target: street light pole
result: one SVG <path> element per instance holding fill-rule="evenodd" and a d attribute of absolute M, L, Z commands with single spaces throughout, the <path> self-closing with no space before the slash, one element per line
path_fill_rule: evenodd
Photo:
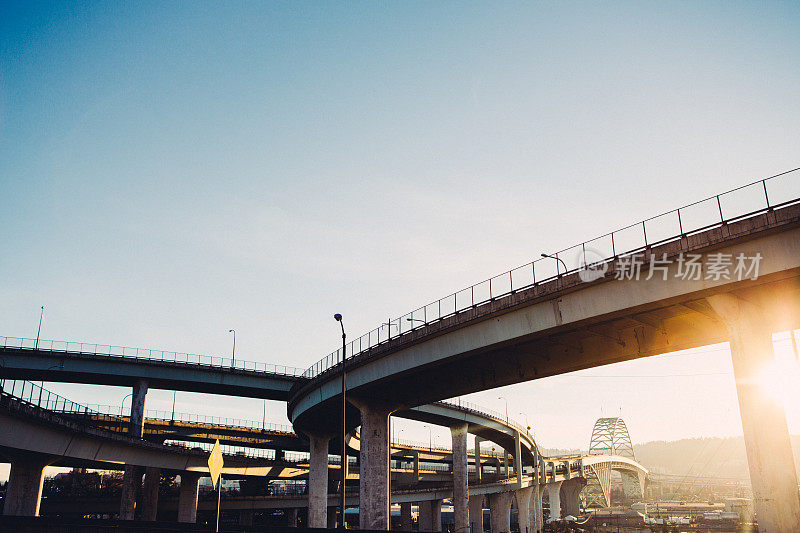
<path fill-rule="evenodd" d="M 35 345 L 35 349 L 38 349 L 38 345 L 40 336 L 41 327 L 43 315 L 44 306 L 41 306 L 40 317 L 39 323 L 37 331 L 37 335 Z"/>
<path fill-rule="evenodd" d="M 232 358 L 231 367 L 232 369 L 235 365 L 235 349 L 236 333 L 234 329 L 230 329 L 229 332 L 233 333 L 233 337 Z"/>
<path fill-rule="evenodd" d="M 342 347 L 341 392 L 342 396 L 341 413 L 341 452 L 340 471 L 341 475 L 340 488 L 340 519 L 339 528 L 345 529 L 345 495 L 347 468 L 346 437 L 346 334 L 343 326 L 342 315 L 336 312 L 334 319 L 340 323 L 342 335 Z"/>
<path fill-rule="evenodd" d="M 567 273 L 569 269 L 564 261 L 556 255 L 551 255 L 543 253 L 542 252 L 541 257 L 554 259 L 559 262 L 563 265 L 565 270 L 565 274 Z M 560 274 L 558 270 L 558 262 L 557 264 L 557 276 L 560 275 Z"/>
<path fill-rule="evenodd" d="M 123 397 L 120 407 L 120 416 L 123 416 L 124 404 L 125 400 L 129 397 L 132 397 L 133 393 L 131 393 Z"/>
<path fill-rule="evenodd" d="M 506 424 L 509 425 L 508 406 L 508 402 L 506 398 L 501 396 L 497 398 L 505 401 L 505 410 L 506 420 Z"/>

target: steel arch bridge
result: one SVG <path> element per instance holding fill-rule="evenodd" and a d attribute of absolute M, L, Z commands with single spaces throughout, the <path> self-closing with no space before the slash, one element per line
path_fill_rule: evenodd
<path fill-rule="evenodd" d="M 595 422 L 590 439 L 589 456 L 584 460 L 585 472 L 587 483 L 584 493 L 586 507 L 606 507 L 611 505 L 611 471 L 617 471 L 622 475 L 623 483 L 623 489 L 626 494 L 638 493 L 643 498 L 645 483 L 648 472 L 636 460 L 628 429 L 623 419 L 619 417 L 600 418 Z M 600 456 L 615 456 L 613 461 Z"/>

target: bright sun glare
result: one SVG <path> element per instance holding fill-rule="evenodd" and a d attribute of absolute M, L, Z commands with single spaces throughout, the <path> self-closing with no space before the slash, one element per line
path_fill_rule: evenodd
<path fill-rule="evenodd" d="M 783 405 L 786 411 L 787 418 L 791 419 L 800 416 L 800 363 L 797 352 L 799 329 L 792 332 L 781 332 L 773 335 L 773 344 L 775 361 L 762 372 L 759 378 L 759 383 L 771 398 L 776 402 Z M 795 342 L 792 342 L 792 334 Z"/>

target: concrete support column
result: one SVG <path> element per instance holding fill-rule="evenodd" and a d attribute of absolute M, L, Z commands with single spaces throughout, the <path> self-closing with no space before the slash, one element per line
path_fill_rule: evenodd
<path fill-rule="evenodd" d="M 196 523 L 198 498 L 198 493 L 200 474 L 199 472 L 182 472 L 180 475 L 180 486 L 178 510 L 178 522 L 185 523 Z"/>
<path fill-rule="evenodd" d="M 142 468 L 134 465 L 126 465 L 123 477 L 119 519 L 124 520 L 135 520 L 136 496 L 141 484 Z M 144 434 L 144 417 L 148 384 L 145 380 L 138 380 L 133 388 L 131 398 L 131 405 L 129 417 L 129 433 L 136 438 L 142 438 Z"/>
<path fill-rule="evenodd" d="M 532 497 L 533 499 L 533 511 L 534 515 L 531 520 L 533 525 L 533 531 L 536 533 L 542 533 L 544 524 L 543 515 L 542 501 L 541 484 L 535 483 Z"/>
<path fill-rule="evenodd" d="M 27 455 L 12 456 L 10 475 L 7 485 L 3 515 L 22 516 L 36 517 L 39 513 L 44 470 L 51 461 L 45 456 Z"/>
<path fill-rule="evenodd" d="M 317 435 L 309 434 L 310 448 L 310 457 L 308 487 L 308 527 L 315 528 L 324 528 L 328 525 L 326 519 L 328 500 L 328 456 L 330 435 Z"/>
<path fill-rule="evenodd" d="M 577 518 L 580 511 L 580 494 L 585 484 L 582 478 L 573 478 L 562 483 L 561 494 L 561 505 L 564 515 L 571 515 Z"/>
<path fill-rule="evenodd" d="M 561 509 L 561 501 L 560 496 L 562 481 L 548 483 L 546 486 L 548 492 L 548 496 L 550 508 L 550 517 L 559 520 L 562 518 Z"/>
<path fill-rule="evenodd" d="M 130 416 L 129 420 L 130 424 L 130 433 L 138 438 L 142 438 L 144 433 L 144 416 L 146 404 L 146 399 L 148 388 L 148 383 L 143 380 L 138 380 L 133 388 L 132 394 Z"/>
<path fill-rule="evenodd" d="M 522 474 L 522 468 L 521 445 L 521 441 L 519 432 L 515 432 L 515 440 L 514 463 L 514 471 L 517 478 L 517 484 L 521 486 Z"/>
<path fill-rule="evenodd" d="M 529 487 L 523 488 L 516 490 L 516 495 L 518 514 L 518 523 L 520 533 L 531 533 L 532 528 L 531 523 L 532 509 L 531 511 L 532 501 L 533 485 Z"/>
<path fill-rule="evenodd" d="M 428 500 L 420 503 L 419 514 L 419 531 L 434 532 L 439 532 L 442 530 L 441 511 L 441 506 L 442 500 Z"/>
<path fill-rule="evenodd" d="M 291 508 L 286 510 L 287 523 L 287 527 L 297 528 L 298 508 Z"/>
<path fill-rule="evenodd" d="M 508 451 L 505 449 L 502 451 L 504 452 L 503 463 L 503 475 L 507 477 L 511 476 L 510 475 L 510 471 L 509 470 L 510 466 L 509 455 Z"/>
<path fill-rule="evenodd" d="M 484 496 L 482 495 L 469 496 L 469 507 L 470 529 L 470 533 L 483 533 L 483 504 Z"/>
<path fill-rule="evenodd" d="M 452 501 L 454 516 L 454 533 L 464 533 L 468 531 L 469 525 L 469 496 L 467 463 L 468 459 L 467 454 L 467 435 L 468 425 L 465 423 L 462 425 L 451 427 L 453 471 L 453 497 Z"/>
<path fill-rule="evenodd" d="M 158 502 L 158 493 L 160 481 L 160 468 L 150 467 L 146 467 L 142 493 L 141 520 L 146 521 L 155 521 L 157 518 Z"/>
<path fill-rule="evenodd" d="M 413 524 L 412 509 L 412 502 L 404 502 L 400 504 L 401 506 L 401 531 L 412 531 Z"/>
<path fill-rule="evenodd" d="M 420 479 L 419 468 L 420 463 L 419 458 L 419 451 L 415 450 L 411 453 L 413 453 L 413 483 L 415 484 L 419 483 Z"/>
<path fill-rule="evenodd" d="M 136 494 L 141 486 L 142 476 L 145 468 L 134 465 L 126 465 L 124 471 L 122 483 L 122 490 L 121 494 L 119 520 L 135 520 Z"/>
<path fill-rule="evenodd" d="M 389 422 L 390 409 L 385 406 L 362 403 L 359 406 L 361 416 L 360 481 L 360 496 L 359 500 L 360 528 L 365 529 L 388 530 L 389 526 Z"/>
<path fill-rule="evenodd" d="M 730 294 L 720 294 L 707 297 L 708 303 L 724 322 L 728 330 L 733 366 L 757 519 L 760 532 L 787 531 L 800 531 L 800 497 L 798 493 L 798 483 L 788 431 L 784 406 L 769 397 L 760 378 L 774 361 L 771 329 L 764 309 Z"/>
<path fill-rule="evenodd" d="M 510 515 L 513 496 L 513 492 L 503 492 L 489 495 L 489 505 L 491 520 L 491 533 L 508 533 L 511 531 L 510 522 Z"/>
<path fill-rule="evenodd" d="M 482 483 L 482 469 L 480 453 L 480 444 L 484 440 L 476 436 L 474 446 L 474 460 L 476 472 L 477 481 L 478 485 Z"/>

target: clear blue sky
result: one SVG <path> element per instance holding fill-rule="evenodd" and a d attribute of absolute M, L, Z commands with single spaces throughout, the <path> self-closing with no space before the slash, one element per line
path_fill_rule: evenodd
<path fill-rule="evenodd" d="M 332 313 L 341 312 L 353 337 L 430 300 L 551 251 L 749 181 L 800 166 L 800 4 L 793 2 L 452 3 L 448 2 L 341 3 L 3 2 L 0 17 L 0 335 L 35 337 L 40 305 L 46 306 L 42 337 L 218 354 L 230 352 L 229 329 L 235 327 L 240 358 L 306 367 L 335 348 L 339 337 Z M 635 441 L 741 433 L 727 354 L 718 349 L 693 355 L 692 366 L 708 379 L 653 377 L 647 383 L 620 375 L 682 374 L 688 366 L 684 355 L 594 371 L 595 378 L 568 376 L 477 395 L 479 401 L 501 411 L 508 395 L 514 412 L 525 411 L 546 446 L 585 447 L 594 418 L 623 409 Z M 52 384 L 52 388 L 80 401 L 119 403 L 126 390 Z M 210 413 L 260 419 L 259 402 L 215 399 L 201 404 Z M 178 410 L 198 411 L 197 395 L 178 394 Z M 701 410 L 686 418 L 702 386 L 712 386 Z M 168 409 L 172 394 L 155 391 L 149 405 Z M 282 405 L 268 404 L 269 420 L 286 420 Z M 562 387 L 571 387 L 570 401 L 551 401 Z M 408 425 L 411 436 L 427 438 L 427 432 Z"/>

